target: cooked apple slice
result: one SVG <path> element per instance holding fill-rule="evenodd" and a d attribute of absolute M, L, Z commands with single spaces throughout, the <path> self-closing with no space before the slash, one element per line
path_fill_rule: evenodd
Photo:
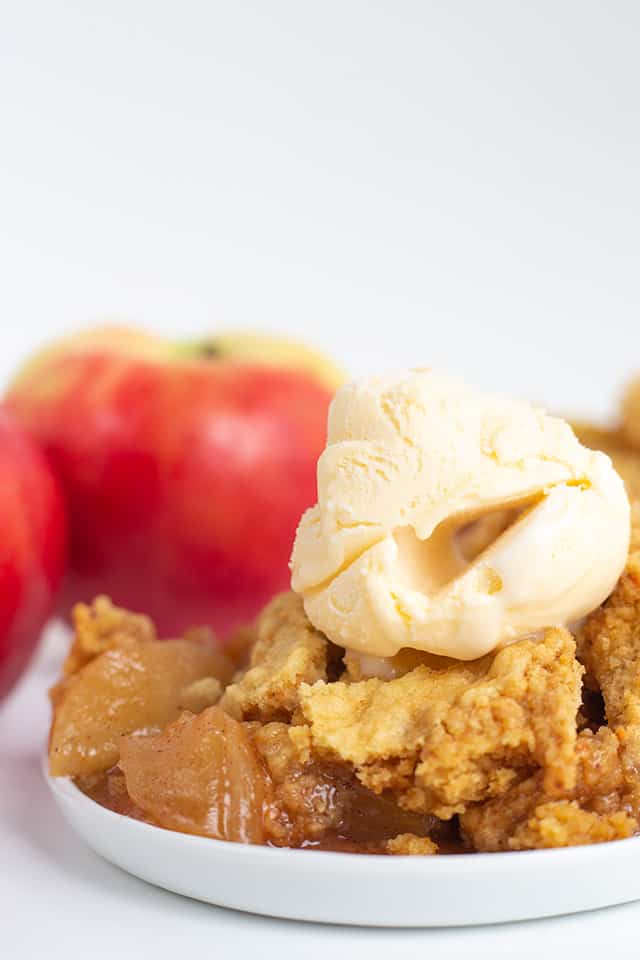
<path fill-rule="evenodd" d="M 51 692 L 54 712 L 49 745 L 50 772 L 54 776 L 73 776 L 94 774 L 109 769 L 118 761 L 120 737 L 137 732 L 159 732 L 185 709 L 197 712 L 217 701 L 232 669 L 226 657 L 201 643 L 182 640 L 141 642 L 132 640 L 104 651 L 67 678 Z"/>
<path fill-rule="evenodd" d="M 185 713 L 158 736 L 133 736 L 122 739 L 120 767 L 124 771 L 127 791 L 133 802 L 159 825 L 173 830 L 243 843 L 260 843 L 264 841 L 263 812 L 270 782 L 245 725 L 225 714 L 219 707 L 213 706 L 196 716 Z"/>

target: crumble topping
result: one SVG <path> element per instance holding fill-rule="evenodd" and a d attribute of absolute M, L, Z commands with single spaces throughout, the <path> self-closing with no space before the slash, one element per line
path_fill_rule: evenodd
<path fill-rule="evenodd" d="M 300 685 L 326 679 L 329 656 L 329 641 L 311 625 L 305 614 L 301 598 L 292 593 L 284 593 L 274 598 L 263 611 L 257 622 L 256 639 L 250 655 L 248 668 L 225 691 L 222 706 L 229 714 L 239 719 L 257 719 L 263 721 L 288 719 L 298 706 Z"/>

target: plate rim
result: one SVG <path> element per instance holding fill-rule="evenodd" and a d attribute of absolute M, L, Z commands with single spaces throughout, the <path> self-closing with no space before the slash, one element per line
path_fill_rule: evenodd
<path fill-rule="evenodd" d="M 169 836 L 201 850 L 210 849 L 231 854 L 236 857 L 258 858 L 272 860 L 274 864 L 293 855 L 297 858 L 313 858 L 314 863 L 320 856 L 325 864 L 331 862 L 369 865 L 386 863 L 385 870 L 404 872 L 409 864 L 435 871 L 443 871 L 463 865 L 465 870 L 486 873 L 487 868 L 494 870 L 510 869 L 509 865 L 531 861 L 541 866 L 548 860 L 549 866 L 561 859 L 575 858 L 577 868 L 582 860 L 592 868 L 600 850 L 603 860 L 615 849 L 624 850 L 639 845 L 640 834 L 628 838 L 573 846 L 532 850 L 486 852 L 423 856 L 406 854 L 392 855 L 380 853 L 353 853 L 345 851 L 330 851 L 307 848 L 280 847 L 266 844 L 241 843 L 181 832 L 132 818 L 103 806 L 81 791 L 70 776 L 54 777 L 48 771 L 48 757 L 45 752 L 42 759 L 42 773 L 52 793 L 75 803 L 94 815 L 112 823 L 126 821 L 128 829 L 137 831 L 147 839 L 160 832 L 165 840 Z"/>

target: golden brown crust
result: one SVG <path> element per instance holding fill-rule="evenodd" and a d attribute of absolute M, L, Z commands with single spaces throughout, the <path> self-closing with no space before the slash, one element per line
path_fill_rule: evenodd
<path fill-rule="evenodd" d="M 423 742 L 427 729 L 443 716 L 457 697 L 473 683 L 473 674 L 462 666 L 439 674 L 425 666 L 420 666 L 401 677 L 387 682 L 376 678 L 350 683 L 338 682 L 331 684 L 319 682 L 312 686 L 303 685 L 300 692 L 301 713 L 310 730 L 312 748 L 314 752 L 363 768 L 387 758 L 415 757 Z"/>
<path fill-rule="evenodd" d="M 623 769 L 619 740 L 611 730 L 603 726 L 595 735 L 589 729 L 582 732 L 576 742 L 576 777 L 573 787 L 552 798 L 545 788 L 543 774 L 539 771 L 515 784 L 503 796 L 469 808 L 461 817 L 461 829 L 474 849 L 487 852 L 555 846 L 567 846 L 575 843 L 598 842 L 598 832 L 603 840 L 616 838 L 607 834 L 612 828 L 623 831 L 622 835 L 627 836 L 636 829 L 636 823 L 628 810 L 627 787 Z"/>
<path fill-rule="evenodd" d="M 257 622 L 257 638 L 251 653 L 248 669 L 234 683 L 227 687 L 221 704 L 226 711 L 237 719 L 258 719 L 263 722 L 288 719 L 297 708 L 300 685 L 326 679 L 329 645 L 327 639 L 311 625 L 305 614 L 301 598 L 289 591 L 274 598 L 263 611 Z"/>
<path fill-rule="evenodd" d="M 627 566 L 613 593 L 603 606 L 591 614 L 586 620 L 579 635 L 579 655 L 602 690 L 609 726 L 617 729 L 623 746 L 623 762 L 634 810 L 640 812 L 640 555 L 636 552 L 630 556 Z"/>
<path fill-rule="evenodd" d="M 108 649 L 134 641 L 140 643 L 156 640 L 155 624 L 146 616 L 129 612 L 114 605 L 107 596 L 97 596 L 91 605 L 80 603 L 75 605 L 72 612 L 72 619 L 74 631 L 73 642 L 63 668 L 64 676 L 72 675 L 92 659 Z"/>
<path fill-rule="evenodd" d="M 505 648 L 496 655 L 486 679 L 475 684 L 460 699 L 433 740 L 425 744 L 421 763 L 416 772 L 416 781 L 432 791 L 435 786 L 446 802 L 459 807 L 456 791 L 466 802 L 503 792 L 507 771 L 511 775 L 511 769 L 536 764 L 542 768 L 545 788 L 550 795 L 571 787 L 575 780 L 576 715 L 580 701 L 582 669 L 575 659 L 575 642 L 566 630 L 550 629 L 537 641 L 523 641 Z"/>
<path fill-rule="evenodd" d="M 351 765 L 360 781 L 376 793 L 390 789 L 403 807 L 447 818 L 464 810 L 468 804 L 505 792 L 523 767 L 541 766 L 549 793 L 571 787 L 575 773 L 574 748 L 582 669 L 574 658 L 574 642 L 569 632 L 549 629 L 540 641 L 522 641 L 499 652 L 492 662 L 485 660 L 479 677 L 477 665 L 464 664 L 438 671 L 422 666 L 399 678 L 386 682 L 374 679 L 353 683 L 302 685 L 300 692 L 301 716 L 308 728 L 295 734 L 295 741 L 316 757 L 336 760 Z"/>
<path fill-rule="evenodd" d="M 528 821 L 518 826 L 509 842 L 509 850 L 526 850 L 591 844 L 627 838 L 633 835 L 637 827 L 636 821 L 622 810 L 603 815 L 582 809 L 576 801 L 551 801 L 537 807 Z"/>
<path fill-rule="evenodd" d="M 580 633 L 579 640 L 580 655 L 602 689 L 609 723 L 616 726 L 640 722 L 640 558 L 632 556 L 613 593 L 607 601 L 587 618 Z"/>
<path fill-rule="evenodd" d="M 407 833 L 400 834 L 388 841 L 386 845 L 386 852 L 393 855 L 433 855 L 438 853 L 438 846 L 430 838 L 417 836 L 414 834 Z"/>

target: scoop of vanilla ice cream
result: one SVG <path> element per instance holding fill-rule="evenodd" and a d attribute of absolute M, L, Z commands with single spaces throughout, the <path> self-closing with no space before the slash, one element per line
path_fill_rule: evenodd
<path fill-rule="evenodd" d="M 607 456 L 581 446 L 567 423 L 519 402 L 479 392 L 450 377 L 428 369 L 415 369 L 396 376 L 368 378 L 345 385 L 336 395 L 329 414 L 328 443 L 318 462 L 318 503 L 301 517 L 291 559 L 292 588 L 301 595 L 311 622 L 337 644 L 373 657 L 388 657 L 407 647 L 468 661 L 546 627 L 571 623 L 598 606 L 610 593 L 625 564 L 630 536 L 630 508 L 623 484 Z M 461 548 L 464 531 L 490 513 L 509 508 L 515 520 L 475 557 L 469 558 Z"/>

